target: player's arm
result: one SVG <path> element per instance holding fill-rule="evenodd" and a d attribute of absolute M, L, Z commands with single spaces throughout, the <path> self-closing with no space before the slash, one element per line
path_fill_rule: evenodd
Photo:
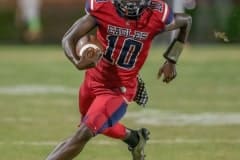
<path fill-rule="evenodd" d="M 192 17 L 190 15 L 182 13 L 175 13 L 174 15 L 174 19 L 171 24 L 167 25 L 166 24 L 165 31 L 170 31 L 178 29 L 180 29 L 180 31 L 176 38 L 179 41 L 185 43 L 187 41 L 189 33 L 191 28 L 192 22 Z"/>
<path fill-rule="evenodd" d="M 164 56 L 165 58 L 173 63 L 177 63 L 179 57 L 183 49 L 184 43 L 186 43 L 191 27 L 192 23 L 192 19 L 191 16 L 188 15 L 183 13 L 176 13 L 178 14 L 174 14 L 174 19 L 171 24 L 170 24 L 165 27 L 165 31 L 170 31 L 178 29 L 180 30 L 178 34 L 174 40 L 171 43 L 168 49 L 165 53 Z"/>
<path fill-rule="evenodd" d="M 82 36 L 86 34 L 90 31 L 96 26 L 96 22 L 94 18 L 91 15 L 87 14 L 86 15 L 76 21 L 65 34 L 62 40 L 62 44 L 65 54 L 72 63 L 79 69 L 81 69 L 79 66 L 80 62 L 79 59 L 80 58 L 75 55 L 77 55 L 75 49 L 77 42 Z"/>
<path fill-rule="evenodd" d="M 192 17 L 186 14 L 180 13 L 179 14 L 175 14 L 174 17 L 173 21 L 168 25 L 166 25 L 165 30 L 166 31 L 170 31 L 174 30 L 179 29 L 179 32 L 175 39 L 173 40 L 164 54 L 165 59 L 166 57 L 166 61 L 163 65 L 159 70 L 158 74 L 158 78 L 160 78 L 163 73 L 164 76 L 162 81 L 167 83 L 174 79 L 176 76 L 176 71 L 175 64 L 176 64 L 186 42 L 188 38 L 189 33 L 191 28 L 192 22 Z"/>

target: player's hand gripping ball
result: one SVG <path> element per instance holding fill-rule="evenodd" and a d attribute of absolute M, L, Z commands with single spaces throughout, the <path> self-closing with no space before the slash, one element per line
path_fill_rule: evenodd
<path fill-rule="evenodd" d="M 94 35 L 86 35 L 79 39 L 76 46 L 76 53 L 77 55 L 80 59 L 78 64 L 78 68 L 81 69 L 85 69 L 95 67 L 101 58 L 103 53 L 103 48 L 99 41 L 97 39 Z"/>

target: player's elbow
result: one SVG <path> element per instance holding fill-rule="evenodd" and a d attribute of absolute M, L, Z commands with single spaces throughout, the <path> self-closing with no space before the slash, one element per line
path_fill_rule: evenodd
<path fill-rule="evenodd" d="M 66 45 L 68 40 L 67 36 L 65 36 L 63 37 L 61 43 L 62 41 L 62 46 L 64 49 Z"/>
<path fill-rule="evenodd" d="M 62 39 L 62 47 L 66 56 L 69 58 L 73 56 L 71 56 L 70 47 L 70 39 L 66 36 L 65 35 Z"/>
<path fill-rule="evenodd" d="M 180 27 L 188 27 L 192 25 L 192 17 L 190 15 L 186 14 L 177 14 L 177 16 L 176 17 L 180 25 Z"/>
<path fill-rule="evenodd" d="M 192 17 L 189 15 L 187 15 L 186 18 L 186 25 L 190 27 L 192 26 Z"/>
<path fill-rule="evenodd" d="M 62 39 L 62 47 L 65 48 L 66 48 L 66 47 L 70 42 L 71 44 L 72 39 L 72 35 L 68 32 L 66 32 Z"/>
<path fill-rule="evenodd" d="M 191 29 L 192 25 L 192 17 L 189 15 L 185 14 L 182 18 L 182 22 L 183 22 L 181 25 L 180 30 L 185 31 L 183 32 L 189 33 Z"/>

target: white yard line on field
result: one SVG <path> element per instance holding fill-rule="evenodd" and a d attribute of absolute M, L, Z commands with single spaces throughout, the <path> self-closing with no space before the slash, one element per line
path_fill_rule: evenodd
<path fill-rule="evenodd" d="M 162 112 L 158 110 L 154 110 L 149 109 L 149 111 L 140 112 L 128 112 L 124 118 L 126 120 L 128 120 L 137 124 L 139 124 L 149 126 L 204 126 L 211 126 L 232 125 L 240 125 L 240 113 L 218 113 L 214 112 L 210 113 L 211 112 L 199 113 L 185 113 L 169 112 L 165 112 L 167 111 Z M 40 117 L 29 117 L 24 115 L 15 117 L 7 115 L 3 115 L 1 116 L 0 117 L 0 122 L 7 123 L 31 123 L 36 122 L 41 123 L 48 123 L 48 119 L 43 119 Z M 78 119 L 74 117 L 69 117 L 64 120 L 71 124 L 78 123 Z"/>
<path fill-rule="evenodd" d="M 219 113 L 215 112 L 195 113 L 187 113 L 167 112 L 165 111 L 163 112 L 156 110 L 147 109 L 146 111 L 132 112 L 128 112 L 124 118 L 126 120 L 128 120 L 137 124 L 139 124 L 149 126 L 211 126 L 232 125 L 240 125 L 240 113 Z M 43 119 L 40 117 L 29 117 L 25 115 L 15 117 L 7 115 L 3 115 L 1 116 L 0 117 L 0 122 L 7 123 L 30 123 L 34 122 L 43 123 L 47 123 L 49 119 Z M 75 117 L 71 117 L 64 119 L 69 123 L 78 123 L 78 119 L 77 121 Z"/>
<path fill-rule="evenodd" d="M 77 92 L 78 88 L 75 89 L 62 86 L 43 85 L 41 85 L 35 84 L 37 85 L 25 85 L 7 86 L 0 86 L 0 94 L 15 95 L 24 95 L 41 94 L 55 93 L 62 94 L 77 94 Z"/>
<path fill-rule="evenodd" d="M 202 125 L 206 126 L 211 125 L 240 125 L 240 113 L 219 113 L 215 112 L 199 113 L 188 113 L 170 112 L 150 109 L 151 108 L 145 108 L 147 109 L 142 109 L 136 112 L 128 112 L 125 118 L 128 119 L 136 123 L 149 125 L 154 126 L 174 126 L 197 125 Z M 51 93 L 60 94 L 67 94 L 76 95 L 78 91 L 78 88 L 72 88 L 64 86 L 44 85 L 36 84 L 34 85 L 27 85 L 5 86 L 0 86 L 0 94 L 15 95 L 24 95 L 47 94 Z M 32 117 L 8 117 L 0 116 L 0 121 L 9 123 L 17 121 L 18 122 L 20 121 L 25 122 L 34 120 L 37 121 L 37 118 L 32 119 Z"/>
<path fill-rule="evenodd" d="M 213 140 L 207 139 L 191 139 L 178 138 L 174 139 L 168 139 L 150 140 L 149 139 L 148 144 L 152 145 L 157 144 L 210 144 L 208 143 L 215 144 L 240 144 L 240 139 L 217 139 Z M 0 145 L 12 145 L 29 146 L 54 146 L 61 142 L 53 141 L 14 141 L 12 142 L 0 142 Z M 91 144 L 102 145 L 115 145 L 119 144 L 119 141 L 113 140 L 94 140 L 90 142 Z"/>
<path fill-rule="evenodd" d="M 195 113 L 189 113 L 169 112 L 165 111 L 161 112 L 160 110 L 146 109 L 145 110 L 137 112 L 131 112 L 127 113 L 126 118 L 128 118 L 136 122 L 136 123 L 149 125 L 154 126 L 176 126 L 197 125 L 210 126 L 213 125 L 240 125 L 240 113 L 231 113 L 215 112 Z"/>

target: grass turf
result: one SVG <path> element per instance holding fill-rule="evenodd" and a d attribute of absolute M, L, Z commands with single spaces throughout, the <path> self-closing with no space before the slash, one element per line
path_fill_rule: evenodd
<path fill-rule="evenodd" d="M 142 109 L 134 104 L 130 105 L 126 117 L 122 121 L 130 127 L 137 128 L 144 126 L 151 129 L 151 140 L 146 149 L 148 160 L 157 160 L 161 159 L 168 160 L 238 160 L 240 156 L 240 128 L 239 123 L 234 124 L 208 125 L 198 125 L 194 124 L 186 125 L 147 125 L 139 124 L 134 117 L 128 116 L 128 114 L 142 112 L 142 110 L 152 110 L 161 113 L 186 113 L 190 115 L 205 113 L 224 113 L 222 114 L 234 113 L 238 114 L 240 111 L 240 100 L 239 96 L 240 90 L 240 77 L 238 69 L 240 59 L 239 46 L 188 46 L 184 51 L 177 66 L 178 76 L 171 84 L 164 84 L 159 80 L 156 79 L 156 74 L 160 65 L 163 63 L 162 53 L 165 47 L 158 47 L 154 46 L 151 51 L 149 58 L 141 73 L 146 83 L 150 97 L 149 103 L 146 109 Z M 65 57 L 61 48 L 57 46 L 0 46 L 0 99 L 0 159 L 6 160 L 10 159 L 15 160 L 40 160 L 44 159 L 57 143 L 71 135 L 76 129 L 79 120 L 79 116 L 77 106 L 77 96 L 78 88 L 84 73 L 75 69 Z M 125 145 L 121 142 L 112 140 L 102 136 L 93 139 L 77 159 L 81 159 L 90 160 L 94 159 L 101 160 L 116 160 L 131 159 L 130 155 Z M 32 94 L 18 92 L 13 88 L 17 88 L 20 87 L 56 87 L 61 86 L 71 90 L 69 92 L 39 92 Z M 9 88 L 14 90 L 6 92 Z"/>

